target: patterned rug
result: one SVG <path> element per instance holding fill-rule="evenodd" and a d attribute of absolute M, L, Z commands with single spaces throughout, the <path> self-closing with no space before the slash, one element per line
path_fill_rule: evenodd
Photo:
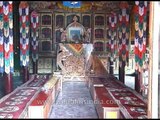
<path fill-rule="evenodd" d="M 50 75 L 34 75 L 34 76 L 32 76 L 32 79 L 29 80 L 29 81 L 22 85 L 23 87 L 42 87 L 47 82 L 51 76 Z M 34 77 L 34 78 L 33 77 Z"/>
<path fill-rule="evenodd" d="M 107 80 L 109 79 L 104 79 L 106 80 L 103 79 L 101 80 L 104 85 L 106 88 L 107 89 L 123 89 L 124 87 L 124 85 L 121 85 L 118 81 L 111 79 Z"/>
<path fill-rule="evenodd" d="M 109 90 L 110 93 L 117 102 L 118 100 L 117 104 L 118 103 L 122 112 L 122 113 L 125 117 L 126 118 L 140 119 L 140 118 L 142 119 L 147 118 L 147 105 L 142 99 L 126 88 L 122 89 Z"/>
<path fill-rule="evenodd" d="M 21 87 L 19 88 L 18 88 L 11 93 L 4 97 L 0 100 L 0 118 L 23 118 L 27 117 L 27 110 L 28 106 L 35 97 L 39 91 L 35 88 L 33 88 L 25 87 L 27 88 Z"/>

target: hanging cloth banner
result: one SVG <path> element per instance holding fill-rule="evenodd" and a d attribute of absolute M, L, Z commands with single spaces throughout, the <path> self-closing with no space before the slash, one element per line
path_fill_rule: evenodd
<path fill-rule="evenodd" d="M 3 73 L 4 71 L 4 43 L 3 30 L 3 1 L 0 1 L 0 73 Z"/>
<path fill-rule="evenodd" d="M 5 60 L 4 64 L 5 68 L 4 66 L 5 73 L 7 73 L 7 74 L 11 72 L 12 73 L 14 72 L 13 67 L 14 63 L 13 62 L 13 14 L 12 1 L 3 1 L 3 22 L 4 20 L 3 27 L 3 33 L 4 39 L 3 37 L 4 43 L 4 56 Z"/>
<path fill-rule="evenodd" d="M 142 71 L 145 59 L 146 45 L 146 36 L 147 20 L 147 1 L 135 1 L 134 11 L 135 15 L 135 41 L 134 39 L 135 44 L 134 49 L 135 57 L 135 61 L 136 65 L 135 69 L 139 71 L 140 72 Z"/>
<path fill-rule="evenodd" d="M 111 60 L 112 62 L 115 58 L 116 51 L 117 41 L 116 42 L 117 36 L 117 15 L 115 13 L 111 13 L 109 17 L 109 27 L 108 32 L 109 46 L 109 51 Z"/>
<path fill-rule="evenodd" d="M 20 24 L 20 65 L 23 66 L 29 66 L 29 6 L 27 2 L 23 1 L 21 1 L 19 6 Z"/>
<path fill-rule="evenodd" d="M 122 62 L 124 63 L 124 67 L 123 65 L 124 68 L 127 62 L 128 65 L 129 57 L 129 32 L 130 34 L 129 27 L 129 6 L 127 2 L 121 2 L 120 5 L 121 10 L 119 16 L 119 22 L 118 37 L 119 41 L 118 45 L 119 49 L 118 48 L 119 52 L 119 66 L 122 67 Z"/>
<path fill-rule="evenodd" d="M 31 39 L 32 41 L 31 42 L 32 58 L 35 63 L 38 59 L 38 40 L 37 42 L 38 33 L 37 28 L 38 30 L 39 20 L 38 15 L 36 11 L 32 11 L 31 16 Z"/>

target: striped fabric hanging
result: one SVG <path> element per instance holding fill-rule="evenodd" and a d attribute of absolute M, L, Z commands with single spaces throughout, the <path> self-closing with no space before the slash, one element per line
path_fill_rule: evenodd
<path fill-rule="evenodd" d="M 134 49 L 135 57 L 135 61 L 136 65 L 135 69 L 139 71 L 140 72 L 142 71 L 145 59 L 146 45 L 146 36 L 147 20 L 147 1 L 135 1 L 135 6 L 134 10 L 135 16 L 135 41 L 134 39 L 135 44 Z"/>
<path fill-rule="evenodd" d="M 22 0 L 19 6 L 20 23 L 20 65 L 23 66 L 28 66 L 29 64 L 29 6 L 27 2 L 23 1 Z"/>
<path fill-rule="evenodd" d="M 32 58 L 35 63 L 37 59 L 38 61 L 38 40 L 37 42 L 38 33 L 37 29 L 39 24 L 39 20 L 38 15 L 36 11 L 32 11 L 31 16 L 31 39 L 32 41 L 31 42 Z"/>
<path fill-rule="evenodd" d="M 119 44 L 118 48 L 119 47 L 118 51 L 119 53 L 119 66 L 122 67 L 122 62 L 124 62 L 125 63 L 123 67 L 125 67 L 126 64 L 128 64 L 129 58 L 129 31 L 130 33 L 129 28 L 129 6 L 127 2 L 121 2 L 120 5 L 121 10 L 119 16 L 119 22 L 118 37 L 119 41 L 118 46 Z"/>
<path fill-rule="evenodd" d="M 4 21 L 3 25 L 4 45 L 4 56 L 5 60 L 4 64 L 5 66 L 4 70 L 5 68 L 5 73 L 7 73 L 7 74 L 11 72 L 12 73 L 14 72 L 13 67 L 14 63 L 13 62 L 13 14 L 12 1 L 3 1 L 3 21 Z"/>
<path fill-rule="evenodd" d="M 116 52 L 117 40 L 116 42 L 117 36 L 117 15 L 115 13 L 111 13 L 109 17 L 109 27 L 108 32 L 109 46 L 109 51 L 111 60 L 112 62 L 115 58 Z"/>
<path fill-rule="evenodd" d="M 4 52 L 3 54 L 4 50 L 4 43 L 3 30 L 3 1 L 0 1 L 0 73 L 3 73 L 4 71 Z"/>

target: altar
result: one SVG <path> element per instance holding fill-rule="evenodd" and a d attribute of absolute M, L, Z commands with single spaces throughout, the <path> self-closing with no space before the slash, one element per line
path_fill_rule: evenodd
<path fill-rule="evenodd" d="M 73 78 L 75 77 L 79 78 L 80 77 L 83 79 L 85 76 L 85 66 L 87 63 L 88 57 L 91 53 L 93 49 L 93 45 L 94 44 L 90 43 L 90 34 L 91 32 L 89 27 L 87 30 L 86 30 L 83 25 L 77 22 L 77 18 L 75 15 L 73 18 L 73 22 L 69 24 L 66 28 L 61 28 L 61 43 L 59 43 L 59 49 L 57 55 L 57 64 L 58 70 L 60 70 L 62 74 L 65 78 L 69 78 L 69 80 L 73 80 Z M 79 80 L 81 79 L 74 79 L 75 80 Z"/>

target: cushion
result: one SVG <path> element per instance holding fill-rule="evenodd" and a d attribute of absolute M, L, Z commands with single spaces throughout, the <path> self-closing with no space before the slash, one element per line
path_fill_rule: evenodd
<path fill-rule="evenodd" d="M 56 76 L 52 76 L 44 85 L 42 89 L 47 90 L 48 92 L 48 90 L 53 88 L 58 80 L 58 77 Z"/>

